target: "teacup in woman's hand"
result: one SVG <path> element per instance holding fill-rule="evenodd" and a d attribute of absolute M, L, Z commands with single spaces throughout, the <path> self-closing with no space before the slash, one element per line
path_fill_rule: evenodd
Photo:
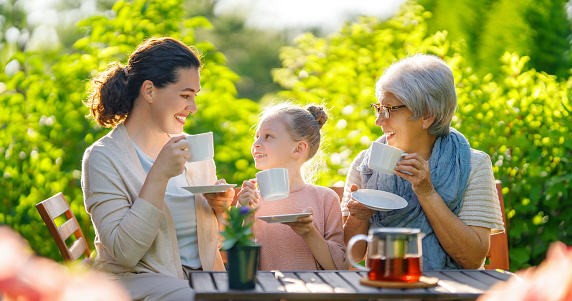
<path fill-rule="evenodd" d="M 213 132 L 201 133 L 203 134 L 190 135 L 184 136 L 189 145 L 188 148 L 191 156 L 187 159 L 187 162 L 196 162 L 214 158 L 214 151 Z"/>
<path fill-rule="evenodd" d="M 392 146 L 374 141 L 371 150 L 368 163 L 368 167 L 374 170 L 388 174 L 394 174 L 394 169 L 396 165 L 402 158 L 405 154 L 403 150 L 397 148 Z"/>

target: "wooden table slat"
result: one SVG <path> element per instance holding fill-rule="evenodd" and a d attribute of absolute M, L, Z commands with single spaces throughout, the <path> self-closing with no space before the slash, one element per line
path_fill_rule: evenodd
<path fill-rule="evenodd" d="M 463 271 L 463 274 L 467 275 L 467 276 L 472 278 L 481 283 L 487 284 L 485 290 L 495 284 L 498 280 L 490 275 L 476 271 Z"/>
<path fill-rule="evenodd" d="M 195 289 L 196 293 L 211 293 L 219 291 L 216 287 L 211 277 L 211 273 L 205 272 L 192 272 L 194 273 L 190 274 L 191 286 Z"/>
<path fill-rule="evenodd" d="M 439 278 L 443 285 L 448 288 L 454 293 L 461 292 L 471 294 L 481 294 L 488 288 L 485 284 L 465 275 L 460 271 L 448 271 L 445 273 L 440 271 L 435 277 Z"/>
<path fill-rule="evenodd" d="M 322 278 L 316 273 L 296 273 L 299 278 L 306 283 L 306 287 L 310 292 L 315 293 L 333 293 L 334 289 L 328 284 L 324 282 Z"/>
<path fill-rule="evenodd" d="M 370 293 L 378 293 L 380 289 L 372 287 L 366 286 L 365 286 L 359 283 L 359 279 L 364 276 L 365 272 L 361 273 L 363 272 L 358 273 L 352 272 L 340 271 L 338 274 L 353 286 L 355 290 L 361 293 L 365 292 Z"/>
<path fill-rule="evenodd" d="M 298 278 L 298 277 L 295 273 L 291 272 L 276 272 L 275 274 L 277 277 L 282 283 L 283 284 L 286 291 L 292 293 L 309 293 L 310 291 L 305 285 L 304 281 Z"/>
<path fill-rule="evenodd" d="M 228 273 L 212 273 L 212 277 L 219 292 L 220 291 L 224 291 L 229 290 L 228 281 Z"/>
<path fill-rule="evenodd" d="M 257 272 L 257 280 L 261 287 L 261 290 L 265 293 L 276 293 L 285 292 L 285 289 L 280 281 L 275 277 L 274 273 L 268 272 L 259 272 L 261 271 Z"/>
<path fill-rule="evenodd" d="M 493 271 L 459 270 L 461 271 L 432 271 L 424 272 L 425 276 L 440 278 L 438 287 L 420 289 L 397 289 L 377 288 L 361 285 L 358 280 L 368 274 L 364 272 L 346 271 L 261 271 L 257 272 L 257 282 L 255 290 L 228 290 L 228 274 L 224 272 L 192 272 L 190 276 L 190 282 L 196 293 L 196 300 L 278 300 L 282 299 L 295 300 L 344 300 L 385 299 L 460 300 L 475 300 L 487 289 L 497 282 L 507 280 L 512 274 Z"/>
<path fill-rule="evenodd" d="M 511 272 L 499 270 L 500 271 L 494 270 L 484 270 L 483 272 L 491 277 L 504 281 L 506 281 L 513 276 L 517 276 Z"/>
<path fill-rule="evenodd" d="M 336 272 L 320 272 L 318 275 L 327 283 L 332 287 L 335 293 L 355 293 L 356 289 L 345 280 Z"/>

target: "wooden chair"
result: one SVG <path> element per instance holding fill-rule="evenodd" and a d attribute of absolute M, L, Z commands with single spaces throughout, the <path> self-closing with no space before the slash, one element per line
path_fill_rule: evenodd
<path fill-rule="evenodd" d="M 502 192 L 502 185 L 500 181 L 496 181 L 496 187 L 497 191 L 504 225 L 505 231 L 502 233 L 495 234 L 490 236 L 490 247 L 489 252 L 486 257 L 485 269 L 489 270 L 500 269 L 505 270 L 509 270 L 509 261 L 508 246 L 507 231 L 508 231 L 506 222 L 504 200 Z"/>
<path fill-rule="evenodd" d="M 90 263 L 90 251 L 84 235 L 77 220 L 63 194 L 61 192 L 37 204 L 36 207 L 56 243 L 64 261 L 75 261 L 85 255 L 84 261 Z M 58 227 L 54 220 L 62 215 L 68 219 Z M 69 237 L 72 240 L 71 246 L 67 246 L 66 241 Z M 72 233 L 76 237 L 72 238 Z"/>

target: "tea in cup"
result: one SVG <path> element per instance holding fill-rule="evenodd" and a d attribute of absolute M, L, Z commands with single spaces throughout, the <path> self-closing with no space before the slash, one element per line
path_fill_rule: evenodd
<path fill-rule="evenodd" d="M 258 172 L 256 175 L 257 184 L 260 192 L 261 198 L 265 201 L 272 201 L 279 200 L 285 198 L 289 196 L 289 187 L 288 170 L 285 168 L 275 168 Z"/>
<path fill-rule="evenodd" d="M 359 234 L 351 238 L 348 244 L 347 251 L 349 261 L 355 267 L 368 272 L 368 279 L 374 281 L 395 281 L 411 283 L 419 281 L 422 274 L 422 239 L 425 235 L 415 228 L 373 228 L 369 230 L 369 235 Z M 365 239 L 368 243 L 368 248 L 366 260 L 367 268 L 354 261 L 351 256 L 354 244 Z"/>
<path fill-rule="evenodd" d="M 187 160 L 187 162 L 196 162 L 214 158 L 214 153 L 213 132 L 204 133 L 193 135 L 186 135 L 185 138 L 189 145 L 188 150 L 189 148 L 190 156 Z"/>
<path fill-rule="evenodd" d="M 404 151 L 398 148 L 389 145 L 374 141 L 371 150 L 368 163 L 368 167 L 374 170 L 388 174 L 394 174 L 394 169 L 396 165 L 401 159 L 404 154 Z"/>

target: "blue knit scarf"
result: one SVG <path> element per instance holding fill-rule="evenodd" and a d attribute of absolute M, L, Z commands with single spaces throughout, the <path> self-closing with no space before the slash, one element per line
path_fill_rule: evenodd
<path fill-rule="evenodd" d="M 372 222 L 378 227 L 398 227 L 419 228 L 426 235 L 422 241 L 423 259 L 423 270 L 459 269 L 459 267 L 442 248 L 420 204 L 416 195 L 412 190 L 410 182 L 393 174 L 386 174 L 372 170 L 367 165 L 371 149 L 369 147 L 361 164 L 358 168 L 362 176 L 362 187 L 390 192 L 404 198 L 409 203 L 406 207 L 398 210 L 386 211 L 377 211 L 372 217 Z M 438 137 L 435 142 L 429 162 L 432 183 L 436 191 L 442 198 L 452 212 L 457 215 L 463 202 L 462 198 L 468 182 L 470 167 L 470 146 L 466 138 L 452 127 L 448 135 Z M 386 135 L 378 138 L 378 142 L 387 144 Z"/>

